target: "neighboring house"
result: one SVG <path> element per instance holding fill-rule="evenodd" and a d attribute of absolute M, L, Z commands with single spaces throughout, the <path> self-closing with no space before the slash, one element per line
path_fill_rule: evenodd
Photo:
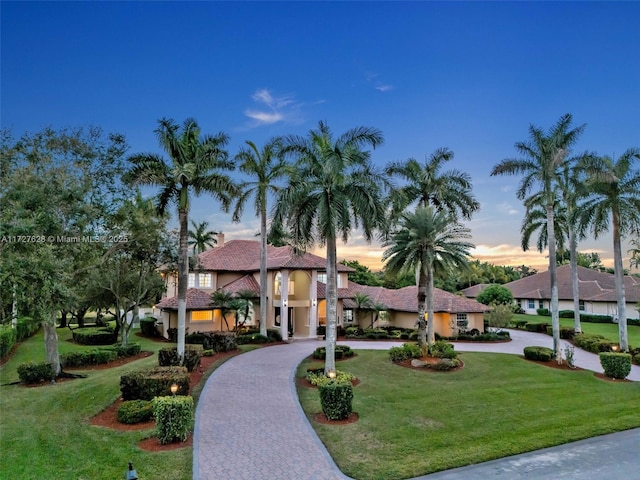
<path fill-rule="evenodd" d="M 363 286 L 350 282 L 349 286 L 351 291 L 365 293 L 370 299 L 371 303 L 387 307 L 382 311 L 363 309 L 356 318 L 356 303 L 351 299 L 345 299 L 344 304 L 344 325 L 352 324 L 367 328 L 373 323 L 373 327 L 390 325 L 405 328 L 415 328 L 417 317 L 417 286 L 410 286 L 395 290 L 382 287 Z M 440 289 L 434 288 L 434 329 L 439 335 L 449 337 L 460 331 L 475 329 L 484 332 L 483 316 L 488 307 L 473 300 Z"/>
<path fill-rule="evenodd" d="M 326 296 L 325 292 L 326 272 L 326 259 L 309 253 L 297 256 L 287 247 L 276 247 L 268 245 L 267 303 L 266 327 L 280 329 L 284 339 L 289 335 L 300 337 L 316 337 L 316 326 L 326 323 Z M 187 307 L 186 326 L 189 332 L 221 331 L 225 328 L 220 309 L 211 306 L 211 294 L 219 288 L 235 293 L 245 290 L 253 291 L 257 300 L 245 324 L 258 326 L 260 321 L 259 296 L 259 269 L 260 245 L 259 241 L 235 240 L 224 243 L 224 236 L 219 236 L 217 246 L 198 255 L 198 270 L 189 272 L 189 286 L 187 294 Z M 163 335 L 167 335 L 168 328 L 177 328 L 177 299 L 176 276 L 168 279 L 166 296 L 155 306 L 162 311 Z M 351 267 L 338 264 L 338 317 L 342 317 L 342 300 L 354 296 L 348 288 L 348 273 L 354 271 Z M 231 328 L 235 325 L 235 317 L 233 313 L 226 316 Z"/>
<path fill-rule="evenodd" d="M 614 275 L 578 266 L 578 271 L 580 302 L 580 310 L 586 313 L 617 316 L 617 304 Z M 547 270 L 503 285 L 512 292 L 516 303 L 528 314 L 536 314 L 538 308 L 550 309 L 550 275 Z M 573 310 L 573 300 L 571 268 L 568 264 L 557 267 L 559 302 L 559 310 Z M 627 318 L 640 318 L 636 305 L 640 300 L 640 278 L 631 276 L 624 276 L 625 285 L 626 313 Z"/>
<path fill-rule="evenodd" d="M 478 284 L 465 288 L 459 292 L 465 297 L 473 299 L 477 298 L 482 291 L 486 288 L 492 284 L 482 283 Z"/>
<path fill-rule="evenodd" d="M 267 328 L 279 328 L 284 339 L 288 336 L 315 338 L 317 326 L 326 324 L 326 259 L 309 253 L 297 256 L 287 247 L 276 247 L 268 245 L 267 303 Z M 256 300 L 245 325 L 258 326 L 260 322 L 259 293 L 259 270 L 260 242 L 247 240 L 234 240 L 224 243 L 224 236 L 219 236 L 217 246 L 200 254 L 198 258 L 198 269 L 189 273 L 186 325 L 190 333 L 221 330 L 225 328 L 220 309 L 211 306 L 211 294 L 218 289 L 223 289 L 235 294 L 245 289 L 254 292 Z M 355 271 L 346 265 L 338 264 L 338 325 L 355 325 L 353 297 L 357 291 L 367 293 L 373 302 L 384 306 L 388 309 L 380 313 L 376 325 L 386 324 L 413 329 L 417 316 L 417 287 L 406 287 L 399 290 L 362 286 L 348 281 L 348 273 Z M 486 307 L 474 301 L 435 289 L 436 332 L 447 337 L 455 327 L 483 330 L 482 315 Z M 177 328 L 177 297 L 176 278 L 174 274 L 167 279 L 167 295 L 155 306 L 162 311 L 163 334 L 167 336 L 168 328 Z M 235 326 L 235 317 L 233 313 L 226 316 L 230 327 Z M 362 315 L 358 322 L 366 328 L 370 321 Z"/>

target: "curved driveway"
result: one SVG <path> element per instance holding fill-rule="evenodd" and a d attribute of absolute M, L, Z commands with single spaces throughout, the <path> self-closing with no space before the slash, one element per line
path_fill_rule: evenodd
<path fill-rule="evenodd" d="M 204 387 L 197 407 L 193 454 L 194 480 L 319 480 L 348 479 L 337 467 L 311 427 L 298 402 L 294 383 L 296 366 L 321 343 L 315 340 L 296 340 L 290 344 L 261 348 L 230 359 L 213 373 Z M 640 471 L 640 428 L 485 463 L 420 477 L 425 480 L 546 479 L 551 471 L 555 478 L 572 478 L 610 479 L 612 468 L 623 468 L 622 472 Z M 521 354 L 525 345 L 551 346 L 552 338 L 546 335 L 511 330 L 512 342 L 490 344 L 456 343 L 456 350 Z M 575 349 L 576 364 L 583 368 L 601 372 L 598 356 Z M 355 349 L 387 349 L 402 342 L 355 342 L 343 342 Z M 640 367 L 633 366 L 629 379 L 640 380 Z M 630 445 L 628 463 L 619 446 Z M 569 468 L 564 474 L 560 473 L 559 467 Z M 549 470 L 540 470 L 545 465 Z"/>

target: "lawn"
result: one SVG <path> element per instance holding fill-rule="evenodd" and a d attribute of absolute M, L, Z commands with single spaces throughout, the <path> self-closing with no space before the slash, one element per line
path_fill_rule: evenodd
<path fill-rule="evenodd" d="M 581 322 L 582 331 L 585 333 L 602 335 L 606 338 L 617 343 L 619 338 L 617 324 L 609 324 L 597 323 Z M 551 324 L 551 317 L 533 315 L 517 314 L 513 317 L 513 321 L 522 320 L 532 323 L 546 323 Z M 640 346 L 640 326 L 634 325 L 627 325 L 629 344 L 635 347 Z M 575 321 L 571 318 L 560 318 L 560 326 L 573 327 Z"/>
<path fill-rule="evenodd" d="M 607 433 L 639 427 L 640 383 L 615 383 L 601 380 L 588 371 L 562 371 L 531 363 L 517 356 L 504 354 L 468 353 L 460 354 L 466 366 L 458 372 L 445 373 L 413 370 L 391 364 L 385 351 L 359 351 L 356 358 L 338 363 L 338 368 L 355 374 L 362 382 L 354 388 L 354 410 L 361 416 L 357 423 L 340 426 L 318 424 L 312 417 L 321 410 L 317 390 L 297 388 L 301 403 L 312 425 L 336 462 L 345 474 L 361 480 L 370 479 L 390 480 L 407 478 L 529 451 Z M 299 366 L 297 376 L 304 376 L 308 364 L 307 360 Z"/>
<path fill-rule="evenodd" d="M 116 368 L 86 372 L 89 378 L 60 382 L 56 384 L 32 388 L 7 384 L 18 380 L 16 367 L 26 361 L 44 361 L 44 335 L 40 332 L 20 346 L 10 360 L 0 368 L 0 438 L 2 449 L 2 462 L 0 466 L 0 478 L 12 478 L 40 480 L 46 478 L 75 479 L 124 478 L 127 462 L 132 460 L 140 478 L 186 480 L 192 478 L 192 449 L 188 447 L 164 452 L 146 452 L 137 447 L 138 441 L 153 435 L 153 430 L 122 432 L 88 425 L 88 420 L 119 397 L 119 377 L 126 372 L 157 364 L 157 354 Z M 69 329 L 58 329 L 61 352 L 93 347 L 77 346 L 69 341 L 71 336 Z M 141 342 L 143 350 L 156 352 L 167 344 L 133 336 L 132 341 Z M 221 364 L 223 360 L 212 366 L 212 370 Z M 196 395 L 201 387 L 195 389 Z"/>

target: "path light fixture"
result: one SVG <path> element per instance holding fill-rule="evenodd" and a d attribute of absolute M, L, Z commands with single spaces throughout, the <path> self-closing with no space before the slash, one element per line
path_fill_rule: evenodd
<path fill-rule="evenodd" d="M 173 396 L 175 396 L 178 390 L 179 390 L 179 386 L 175 383 L 174 383 L 170 386 L 170 390 Z"/>
<path fill-rule="evenodd" d="M 619 348 L 620 347 L 616 344 L 611 346 L 611 350 L 614 352 L 618 352 Z"/>
<path fill-rule="evenodd" d="M 330 370 L 327 374 L 328 378 L 331 378 L 329 379 L 334 380 L 336 377 L 336 372 L 334 370 Z"/>
<path fill-rule="evenodd" d="M 131 461 L 128 464 L 128 471 L 127 469 L 125 480 L 138 480 L 138 475 L 135 469 L 133 469 L 133 465 Z"/>

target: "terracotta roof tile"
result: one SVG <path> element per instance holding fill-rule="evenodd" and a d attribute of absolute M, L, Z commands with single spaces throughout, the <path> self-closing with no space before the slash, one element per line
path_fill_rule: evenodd
<path fill-rule="evenodd" d="M 250 291 L 254 293 L 258 298 L 260 294 L 260 287 L 258 283 L 252 275 L 246 275 L 219 288 L 225 290 L 234 295 L 235 295 L 242 291 Z"/>
<path fill-rule="evenodd" d="M 191 288 L 187 290 L 187 310 L 204 310 L 211 309 L 210 305 L 211 301 L 210 294 L 202 290 Z M 162 299 L 156 306 L 156 308 L 171 310 L 177 310 L 178 306 L 178 296 Z"/>

